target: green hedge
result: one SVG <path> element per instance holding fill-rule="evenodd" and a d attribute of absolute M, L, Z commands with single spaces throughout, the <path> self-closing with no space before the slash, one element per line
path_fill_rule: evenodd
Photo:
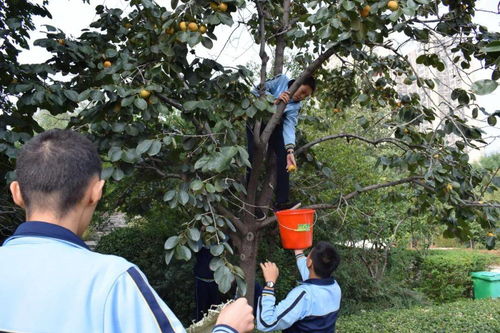
<path fill-rule="evenodd" d="M 415 289 L 422 292 L 437 303 L 456 301 L 464 297 L 472 298 L 472 281 L 470 277 L 471 272 L 487 270 L 487 267 L 495 260 L 494 255 L 475 251 L 461 250 L 432 250 L 427 256 L 421 257 L 416 257 L 415 267 L 413 267 L 413 274 L 411 283 Z"/>
<path fill-rule="evenodd" d="M 414 333 L 443 332 L 449 333 L 458 332 L 496 333 L 500 331 L 500 299 L 490 300 L 467 300 L 436 306 L 379 312 L 369 312 L 362 314 L 346 316 L 340 316 L 337 325 L 337 333 L 376 332 L 410 332 Z"/>
<path fill-rule="evenodd" d="M 114 231 L 100 240 L 96 248 L 96 252 L 121 256 L 138 266 L 144 273 L 155 290 L 184 324 L 189 326 L 195 314 L 193 262 L 181 262 L 173 260 L 169 266 L 166 265 L 164 257 L 164 241 L 173 234 L 172 228 L 163 223 L 145 223 L 144 225 L 121 228 Z"/>

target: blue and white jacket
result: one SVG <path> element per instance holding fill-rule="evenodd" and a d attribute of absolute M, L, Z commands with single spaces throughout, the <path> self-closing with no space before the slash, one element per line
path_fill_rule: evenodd
<path fill-rule="evenodd" d="M 335 332 L 335 325 L 340 307 L 341 293 L 339 285 L 333 278 L 321 279 L 309 279 L 309 272 L 307 268 L 305 256 L 302 254 L 297 256 L 297 265 L 303 281 L 300 285 L 295 288 L 277 305 L 275 305 L 276 299 L 272 290 L 265 289 L 259 299 L 257 314 L 257 328 L 262 331 L 270 331 L 281 330 L 285 333 L 330 333 Z"/>
<path fill-rule="evenodd" d="M 299 112 L 301 108 L 301 101 L 297 102 L 290 100 L 285 109 L 283 115 L 283 133 L 284 143 L 286 148 L 292 148 L 295 146 L 296 136 L 296 124 L 297 126 Z M 273 96 L 277 98 L 284 92 L 288 90 L 288 82 L 291 80 L 285 75 L 279 75 L 265 82 L 265 91 Z M 256 87 L 252 92 L 256 95 L 259 93 Z"/>
<path fill-rule="evenodd" d="M 70 230 L 54 224 L 42 222 L 25 222 L 18 227 L 14 235 L 6 240 L 0 250 L 0 331 L 13 332 L 48 333 L 69 332 L 73 333 L 106 332 L 167 332 L 171 333 L 186 332 L 181 323 L 151 287 L 143 273 L 133 264 L 120 257 L 95 253 L 89 250 L 84 242 Z M 238 333 L 227 325 L 214 328 L 213 332 L 222 333 Z"/>

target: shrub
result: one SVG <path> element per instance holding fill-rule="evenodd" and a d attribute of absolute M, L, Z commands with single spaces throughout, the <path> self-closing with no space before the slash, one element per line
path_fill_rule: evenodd
<path fill-rule="evenodd" d="M 470 273 L 476 271 L 484 271 L 494 261 L 494 257 L 490 254 L 464 250 L 447 250 L 439 251 L 435 250 L 430 252 L 427 256 L 420 258 L 413 270 L 413 285 L 415 289 L 424 293 L 433 300 L 437 302 L 449 302 L 458 300 L 463 297 L 472 297 L 472 281 L 470 277 Z"/>
<path fill-rule="evenodd" d="M 193 318 L 195 310 L 194 303 L 194 279 L 192 262 L 184 262 L 172 261 L 168 267 L 164 259 L 164 241 L 174 233 L 165 223 L 144 223 L 143 225 L 120 228 L 101 238 L 96 248 L 96 252 L 121 256 L 135 264 L 142 270 L 157 293 L 162 298 L 181 321 L 187 326 Z"/>
<path fill-rule="evenodd" d="M 392 274 L 391 270 L 403 271 L 406 262 L 414 261 L 413 251 L 401 251 L 407 257 L 403 263 L 401 253 L 397 258 L 391 259 L 392 263 L 388 268 L 388 274 L 379 280 L 372 279 L 365 265 L 360 258 L 360 254 L 370 257 L 370 251 L 366 250 L 336 246 L 341 256 L 341 263 L 334 275 L 342 290 L 342 311 L 349 314 L 356 313 L 362 310 L 368 310 L 396 308 L 406 308 L 411 306 L 427 304 L 422 294 L 411 290 L 401 282 L 403 273 L 399 274 Z M 296 286 L 301 277 L 295 265 L 295 258 L 292 250 L 284 250 L 281 246 L 277 228 L 270 228 L 261 241 L 257 262 L 268 260 L 276 262 L 280 270 L 280 275 L 276 287 L 276 292 L 278 301 L 284 298 L 290 290 Z M 321 240 L 333 241 L 320 231 L 314 232 L 315 243 Z M 262 284 L 262 273 L 258 267 L 256 276 Z"/>
<path fill-rule="evenodd" d="M 463 300 L 458 302 L 428 307 L 419 307 L 402 310 L 395 310 L 380 312 L 367 312 L 363 314 L 344 316 L 341 315 L 337 323 L 337 333 L 347 332 L 351 333 L 362 332 L 410 332 L 414 333 L 425 332 L 447 332 L 445 333 L 462 332 L 492 333 L 500 332 L 500 300 L 496 299 L 489 299 L 485 300 Z"/>

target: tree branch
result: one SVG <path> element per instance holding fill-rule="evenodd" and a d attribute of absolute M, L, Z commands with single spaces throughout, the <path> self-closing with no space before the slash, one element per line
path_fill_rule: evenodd
<path fill-rule="evenodd" d="M 345 133 L 340 133 L 342 134 L 331 135 L 320 138 L 315 140 L 308 143 L 296 150 L 297 155 L 302 153 L 306 151 L 313 146 L 320 143 L 330 140 L 341 138 L 353 139 L 357 139 L 376 146 L 382 143 L 391 143 L 395 145 L 404 150 L 401 145 L 403 145 L 409 148 L 413 148 L 422 149 L 426 147 L 419 145 L 412 145 L 407 143 L 402 140 L 400 140 L 393 138 L 382 138 L 374 140 L 362 137 L 358 135 Z"/>
<path fill-rule="evenodd" d="M 284 56 L 284 52 L 286 45 L 285 34 L 280 32 L 288 30 L 289 26 L 290 4 L 290 0 L 283 0 L 283 13 L 281 25 L 279 34 L 277 34 L 276 41 L 275 59 L 274 64 L 274 68 L 273 72 L 274 76 L 282 74 L 283 70 Z"/>
<path fill-rule="evenodd" d="M 407 183 L 414 183 L 424 179 L 424 177 L 418 176 L 409 177 L 394 181 L 366 186 L 350 193 L 344 196 L 340 196 L 338 202 L 341 202 L 349 200 L 357 196 L 361 193 L 383 188 L 395 186 Z M 322 204 L 316 204 L 304 207 L 304 208 L 315 209 L 332 209 L 337 208 L 339 204 L 328 204 L 324 203 Z M 266 219 L 259 224 L 259 230 L 267 226 L 275 221 L 277 217 L 273 216 Z"/>
<path fill-rule="evenodd" d="M 238 218 L 231 212 L 223 206 L 219 204 L 219 205 L 216 206 L 217 210 L 219 210 L 224 216 L 232 221 L 236 227 L 240 232 L 245 233 L 246 231 L 245 225 L 242 222 L 239 218 Z"/>

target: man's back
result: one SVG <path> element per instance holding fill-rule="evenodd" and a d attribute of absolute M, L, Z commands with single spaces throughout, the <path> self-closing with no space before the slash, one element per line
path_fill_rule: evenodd
<path fill-rule="evenodd" d="M 7 240 L 0 249 L 0 296 L 0 330 L 27 332 L 140 332 L 184 332 L 182 325 L 148 285 L 143 275 L 134 265 L 119 257 L 94 253 L 88 250 L 83 242 L 75 235 L 64 228 L 51 224 L 39 222 L 29 222 L 22 225 L 13 237 Z"/>

